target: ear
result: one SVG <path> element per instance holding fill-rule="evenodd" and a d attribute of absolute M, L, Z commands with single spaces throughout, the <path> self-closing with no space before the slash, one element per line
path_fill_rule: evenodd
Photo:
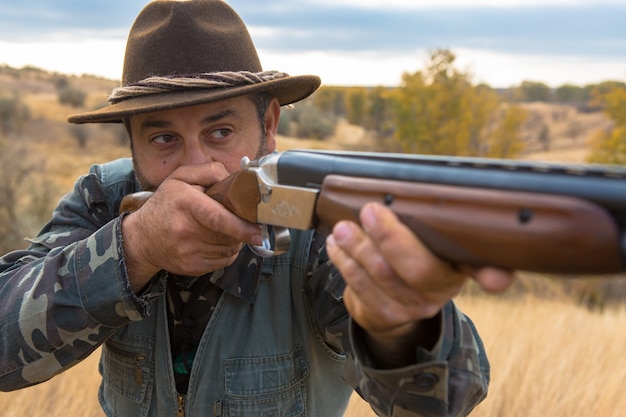
<path fill-rule="evenodd" d="M 281 110 L 280 109 L 280 104 L 276 99 L 272 99 L 270 103 L 267 108 L 264 118 L 265 126 L 265 134 L 266 134 L 268 150 L 272 152 L 276 149 L 276 138 Z"/>

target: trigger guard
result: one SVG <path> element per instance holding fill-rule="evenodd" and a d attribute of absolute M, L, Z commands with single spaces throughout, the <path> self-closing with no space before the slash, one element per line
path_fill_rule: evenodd
<path fill-rule="evenodd" d="M 270 257 L 280 255 L 285 253 L 289 250 L 291 238 L 290 236 L 289 229 L 284 227 L 276 227 L 263 224 L 261 233 L 262 235 L 262 245 L 250 246 L 252 252 L 262 257 Z"/>

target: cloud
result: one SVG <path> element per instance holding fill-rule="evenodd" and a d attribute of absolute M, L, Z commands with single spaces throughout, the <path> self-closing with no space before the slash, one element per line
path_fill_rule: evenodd
<path fill-rule="evenodd" d="M 4 1 L 0 3 L 0 40 L 17 42 L 56 40 L 60 38 L 70 38 L 78 34 L 93 37 L 103 37 L 114 38 L 125 37 L 135 17 L 147 1 L 143 0 L 118 0 L 96 1 L 66 0 L 56 0 L 52 2 L 45 0 L 21 0 L 17 1 Z"/>
<path fill-rule="evenodd" d="M 420 0 L 272 0 L 231 0 L 231 4 L 249 26 L 258 47 L 274 51 L 390 51 L 405 52 L 417 49 L 442 47 L 483 49 L 511 53 L 555 54 L 559 55 L 586 54 L 595 56 L 626 55 L 626 26 L 622 23 L 626 12 L 624 1 L 540 0 L 441 0 L 437 2 Z M 23 41 L 69 40 L 73 38 L 124 38 L 137 14 L 145 4 L 145 0 L 112 0 L 92 2 L 81 0 L 24 0 L 17 2 L 0 2 L 0 41 Z"/>
<path fill-rule="evenodd" d="M 391 8 L 381 9 L 324 4 L 313 8 L 303 8 L 293 2 L 274 8 L 242 2 L 239 12 L 250 27 L 258 46 L 266 49 L 293 51 L 301 50 L 356 51 L 380 50 L 401 52 L 421 48 L 450 47 L 485 49 L 509 53 L 584 54 L 603 56 L 620 54 L 626 57 L 626 28 L 623 24 L 623 18 L 626 14 L 626 5 L 564 7 L 435 7 L 411 10 Z"/>
<path fill-rule="evenodd" d="M 479 76 L 487 82 L 502 85 L 529 78 L 557 83 L 559 73 L 564 78 L 577 72 L 567 70 L 567 63 L 576 62 L 576 70 L 587 68 L 588 75 L 571 81 L 596 80 L 616 74 L 621 76 L 626 65 L 626 26 L 622 21 L 626 13 L 626 0 L 412 0 L 230 0 L 229 2 L 247 23 L 265 66 L 284 70 L 279 62 L 285 62 L 291 73 L 317 72 L 336 84 L 349 80 L 360 83 L 396 83 L 403 71 L 413 71 L 423 66 L 426 51 L 445 47 L 456 52 L 460 62 L 473 64 Z M 148 0 L 118 0 L 96 1 L 72 0 L 22 0 L 18 2 L 0 1 L 0 62 L 22 62 L 62 71 L 74 61 L 82 71 L 116 77 L 109 72 L 105 74 L 103 61 L 118 61 L 123 54 L 123 45 L 117 54 L 112 51 L 114 46 L 123 44 L 132 22 Z M 24 62 L 26 51 L 33 57 L 32 62 Z M 369 82 L 364 81 L 368 74 L 372 74 Z M 45 63 L 43 54 L 51 56 Z M 117 62 L 110 68 L 121 68 Z"/>

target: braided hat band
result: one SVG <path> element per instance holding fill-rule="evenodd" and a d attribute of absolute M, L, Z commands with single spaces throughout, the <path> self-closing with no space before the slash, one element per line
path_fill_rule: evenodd
<path fill-rule="evenodd" d="M 114 89 L 108 99 L 109 103 L 114 104 L 127 99 L 154 94 L 159 94 L 167 92 L 188 90 L 191 89 L 205 89 L 233 87 L 256 84 L 288 77 L 290 76 L 286 73 L 275 71 L 267 71 L 256 73 L 245 71 L 234 72 L 230 71 L 196 74 L 193 75 L 175 76 L 170 77 L 158 76 L 150 77 L 136 83 L 119 87 Z"/>

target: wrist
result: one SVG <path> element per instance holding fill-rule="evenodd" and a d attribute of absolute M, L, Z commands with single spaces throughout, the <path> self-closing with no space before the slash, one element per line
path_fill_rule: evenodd
<path fill-rule="evenodd" d="M 131 213 L 124 216 L 121 223 L 122 237 L 122 243 L 124 256 L 124 260 L 129 281 L 131 288 L 136 294 L 140 292 L 155 274 L 161 271 L 159 267 L 149 262 L 142 250 L 143 246 L 141 243 L 144 238 L 140 232 L 139 222 L 140 220 L 136 213 Z"/>
<path fill-rule="evenodd" d="M 417 349 L 420 348 L 430 351 L 435 347 L 439 338 L 441 330 L 441 318 L 440 313 L 431 318 L 420 320 L 392 330 L 383 332 L 370 332 L 364 331 L 364 340 L 377 368 L 391 369 L 410 365 L 416 363 Z"/>

